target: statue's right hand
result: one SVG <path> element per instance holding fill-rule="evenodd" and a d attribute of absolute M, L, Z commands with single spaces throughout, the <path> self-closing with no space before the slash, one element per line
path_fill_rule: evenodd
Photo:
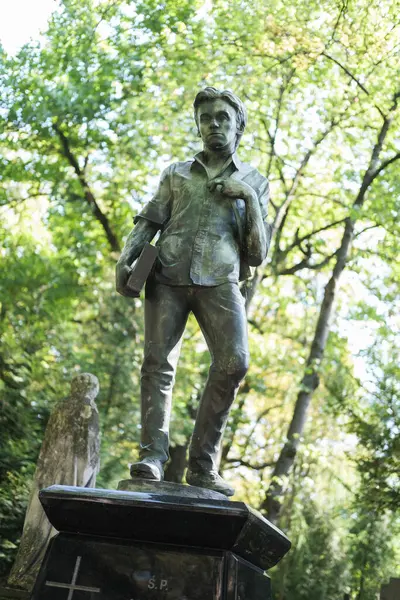
<path fill-rule="evenodd" d="M 124 296 L 129 297 L 137 297 L 138 295 L 134 291 L 127 287 L 127 283 L 132 269 L 129 265 L 124 262 L 119 261 L 116 266 L 116 289 L 118 293 Z"/>

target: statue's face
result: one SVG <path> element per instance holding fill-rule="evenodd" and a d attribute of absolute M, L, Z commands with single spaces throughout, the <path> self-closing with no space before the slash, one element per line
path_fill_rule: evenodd
<path fill-rule="evenodd" d="M 205 147 L 214 151 L 230 149 L 233 152 L 235 145 L 237 133 L 237 117 L 235 109 L 225 101 L 220 99 L 216 99 L 201 103 L 197 111 L 197 116 L 199 131 Z"/>

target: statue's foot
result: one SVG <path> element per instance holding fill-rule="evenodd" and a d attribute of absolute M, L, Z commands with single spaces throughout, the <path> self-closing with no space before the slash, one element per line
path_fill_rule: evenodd
<path fill-rule="evenodd" d="M 138 462 L 132 464 L 130 468 L 130 473 L 132 478 L 138 478 L 145 479 L 151 481 L 163 481 L 164 475 L 162 462 L 160 460 L 153 458 L 146 458 Z"/>
<path fill-rule="evenodd" d="M 234 488 L 229 484 L 215 471 L 197 471 L 188 469 L 186 476 L 186 482 L 190 485 L 216 491 L 228 496 L 233 496 L 235 492 Z"/>

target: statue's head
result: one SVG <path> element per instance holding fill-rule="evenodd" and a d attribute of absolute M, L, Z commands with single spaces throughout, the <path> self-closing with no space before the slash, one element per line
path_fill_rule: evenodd
<path fill-rule="evenodd" d="M 202 139 L 205 146 L 215 150 L 227 150 L 229 146 L 233 152 L 237 148 L 247 123 L 247 115 L 245 107 L 241 100 L 229 90 L 218 90 L 213 87 L 207 87 L 196 95 L 194 102 L 194 115 L 199 134 Z"/>

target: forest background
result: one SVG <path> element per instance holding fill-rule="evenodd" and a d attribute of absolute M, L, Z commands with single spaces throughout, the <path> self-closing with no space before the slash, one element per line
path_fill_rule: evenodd
<path fill-rule="evenodd" d="M 240 147 L 241 158 L 254 164 L 271 182 L 270 220 L 275 230 L 270 254 L 246 287 L 252 362 L 230 418 L 221 459 L 222 473 L 238 487 L 237 499 L 246 501 L 279 525 L 293 541 L 293 550 L 272 573 L 275 600 L 376 599 L 380 586 L 391 576 L 399 576 L 400 437 L 399 296 L 400 37 L 399 2 L 374 0 L 343 1 L 179 0 L 61 0 L 40 40 L 26 44 L 14 57 L 0 49 L 0 210 L 1 216 L 0 381 L 0 576 L 7 575 L 18 545 L 30 485 L 46 422 L 55 403 L 68 395 L 71 378 L 79 372 L 91 372 L 100 379 L 99 409 L 102 433 L 102 463 L 98 487 L 113 487 L 128 474 L 127 465 L 136 455 L 139 436 L 139 372 L 143 342 L 142 303 L 118 296 L 114 288 L 114 265 L 137 210 L 151 197 L 161 169 L 172 161 L 187 159 L 200 149 L 191 107 L 196 91 L 207 85 L 233 89 L 246 103 L 250 120 Z M 181 481 L 196 407 L 209 364 L 209 355 L 194 319 L 187 329 L 175 387 L 169 480 Z"/>

